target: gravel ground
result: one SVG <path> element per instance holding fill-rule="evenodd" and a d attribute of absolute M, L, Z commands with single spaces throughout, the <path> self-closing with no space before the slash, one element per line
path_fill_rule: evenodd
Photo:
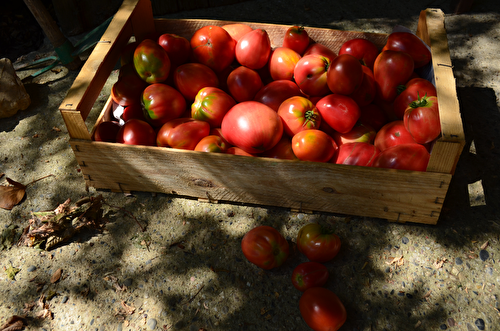
<path fill-rule="evenodd" d="M 384 7 L 359 1 L 272 2 L 257 0 L 233 5 L 167 15 L 171 18 L 207 18 L 296 24 L 389 33 L 397 23 L 415 31 L 419 11 L 427 7 L 442 8 L 446 14 L 446 24 L 466 136 L 466 144 L 450 187 L 439 223 L 435 226 L 390 223 L 382 220 L 343 215 L 298 213 L 283 209 L 207 203 L 160 194 L 134 193 L 130 195 L 85 189 L 85 183 L 68 142 L 68 134 L 58 108 L 77 73 L 64 70 L 43 74 L 26 86 L 33 105 L 11 118 L 0 120 L 0 173 L 25 184 L 47 175 L 53 175 L 28 186 L 25 199 L 10 211 L 0 209 L 0 226 L 4 237 L 27 226 L 32 212 L 52 210 L 69 198 L 74 202 L 85 196 L 104 196 L 105 230 L 85 230 L 51 251 L 15 246 L 0 251 L 0 325 L 13 315 L 26 315 L 29 330 L 254 330 L 309 330 L 300 315 L 298 304 L 300 293 L 291 285 L 290 276 L 295 266 L 307 259 L 296 250 L 294 242 L 299 228 L 310 221 L 333 225 L 342 241 L 341 253 L 326 265 L 331 274 L 326 286 L 339 296 L 348 310 L 348 320 L 340 330 L 500 330 L 500 260 L 498 204 L 500 200 L 497 165 L 500 160 L 498 130 L 500 123 L 500 42 L 500 2 L 476 1 L 471 12 L 453 16 L 450 3 L 442 1 L 405 3 L 387 0 Z M 273 226 L 281 231 L 291 244 L 291 256 L 280 269 L 264 271 L 247 262 L 240 249 L 241 238 L 250 229 L 260 224 Z M 101 108 L 117 75 L 114 71 L 95 105 Z M 42 48 L 24 58 L 42 57 L 53 52 L 46 39 Z M 13 281 L 7 276 L 14 268 L 18 271 Z M 89 123 L 97 116 L 97 111 L 90 116 Z"/>

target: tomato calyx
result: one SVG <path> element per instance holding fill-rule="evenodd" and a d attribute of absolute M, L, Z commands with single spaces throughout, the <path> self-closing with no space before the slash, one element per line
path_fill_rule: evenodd
<path fill-rule="evenodd" d="M 405 89 L 406 91 L 406 86 L 402 84 L 400 85 L 398 85 L 396 89 L 397 89 L 397 95 L 401 94 Z"/>
<path fill-rule="evenodd" d="M 421 98 L 418 93 L 418 99 L 410 103 L 409 106 L 410 107 L 413 109 L 419 108 L 422 107 L 428 107 L 429 103 L 430 104 L 429 98 L 426 93 L 422 98 Z"/>
<path fill-rule="evenodd" d="M 313 122 L 317 121 L 319 115 L 312 110 L 307 110 L 304 115 L 304 116 L 306 120 L 302 125 L 303 127 L 307 126 L 308 122 Z"/>

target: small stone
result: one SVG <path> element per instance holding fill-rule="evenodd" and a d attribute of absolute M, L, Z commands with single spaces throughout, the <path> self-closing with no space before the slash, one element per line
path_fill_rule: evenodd
<path fill-rule="evenodd" d="M 454 319 L 453 318 L 449 318 L 447 321 L 449 326 L 452 327 L 456 326 L 457 325 Z"/>
<path fill-rule="evenodd" d="M 406 236 L 402 238 L 402 243 L 404 244 L 408 244 L 409 242 L 409 240 Z"/>
<path fill-rule="evenodd" d="M 406 293 L 406 297 L 409 299 L 413 299 L 413 295 L 409 293 Z"/>
<path fill-rule="evenodd" d="M 34 266 L 29 266 L 27 269 L 28 272 L 32 272 L 36 270 L 36 267 Z"/>
<path fill-rule="evenodd" d="M 157 323 L 156 319 L 152 318 L 147 321 L 147 325 L 150 330 L 154 330 L 156 328 L 157 324 Z"/>
<path fill-rule="evenodd" d="M 479 330 L 485 330 L 485 323 L 483 319 L 480 318 L 475 321 L 475 324 Z"/>
<path fill-rule="evenodd" d="M 441 324 L 440 327 L 441 330 L 446 330 L 448 328 L 446 324 Z"/>
<path fill-rule="evenodd" d="M 462 265 L 463 263 L 462 259 L 459 257 L 458 257 L 455 259 L 455 263 L 458 265 Z"/>
<path fill-rule="evenodd" d="M 63 304 L 67 302 L 69 298 L 68 296 L 64 296 L 61 301 Z"/>
<path fill-rule="evenodd" d="M 479 256 L 482 261 L 486 261 L 489 257 L 490 256 L 489 252 L 483 249 L 483 250 L 480 251 Z"/>
<path fill-rule="evenodd" d="M 132 285 L 133 281 L 133 279 L 132 278 L 128 278 L 124 280 L 123 285 L 129 287 Z"/>

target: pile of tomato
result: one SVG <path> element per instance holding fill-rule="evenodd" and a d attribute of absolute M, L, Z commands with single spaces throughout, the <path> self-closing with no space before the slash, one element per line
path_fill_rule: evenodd
<path fill-rule="evenodd" d="M 168 33 L 138 42 L 130 43 L 123 52 L 118 80 L 112 87 L 115 121 L 101 122 L 95 129 L 94 140 L 101 141 L 263 157 L 425 171 L 428 163 L 433 142 L 440 136 L 441 130 L 435 86 L 420 76 L 415 71 L 431 62 L 431 54 L 423 42 L 412 33 L 396 32 L 389 35 L 386 45 L 380 50 L 368 39 L 353 39 L 344 43 L 338 53 L 311 39 L 303 27 L 293 26 L 287 30 L 281 46 L 272 48 L 268 33 L 262 29 L 253 29 L 246 24 L 236 23 L 223 26 L 205 26 L 197 30 L 190 39 Z"/>

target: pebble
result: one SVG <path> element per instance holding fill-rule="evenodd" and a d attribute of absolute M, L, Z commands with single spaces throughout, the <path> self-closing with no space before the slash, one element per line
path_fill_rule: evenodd
<path fill-rule="evenodd" d="M 449 326 L 452 327 L 456 326 L 457 325 L 454 319 L 453 318 L 449 318 L 447 321 Z"/>
<path fill-rule="evenodd" d="M 27 270 L 28 272 L 32 272 L 36 270 L 36 267 L 34 266 L 29 266 Z"/>
<path fill-rule="evenodd" d="M 132 285 L 133 281 L 133 279 L 132 278 L 128 278 L 124 280 L 123 285 L 129 287 Z"/>
<path fill-rule="evenodd" d="M 148 320 L 147 325 L 150 330 L 154 330 L 156 328 L 157 324 L 157 323 L 156 319 L 152 318 Z"/>
<path fill-rule="evenodd" d="M 63 304 L 67 302 L 69 298 L 68 296 L 64 296 L 61 301 Z"/>
<path fill-rule="evenodd" d="M 483 319 L 480 318 L 475 321 L 475 324 L 479 330 L 485 330 L 485 323 Z"/>
<path fill-rule="evenodd" d="M 446 330 L 448 328 L 446 324 L 441 324 L 440 327 L 441 330 Z"/>
<path fill-rule="evenodd" d="M 490 256 L 489 252 L 483 249 L 483 250 L 480 251 L 479 256 L 482 261 L 486 261 L 489 257 Z"/>
<path fill-rule="evenodd" d="M 455 259 L 455 263 L 458 265 L 462 265 L 463 263 L 462 259 L 459 257 L 458 257 Z"/>
<path fill-rule="evenodd" d="M 408 244 L 409 242 L 409 240 L 406 236 L 402 238 L 402 243 L 404 244 Z"/>

